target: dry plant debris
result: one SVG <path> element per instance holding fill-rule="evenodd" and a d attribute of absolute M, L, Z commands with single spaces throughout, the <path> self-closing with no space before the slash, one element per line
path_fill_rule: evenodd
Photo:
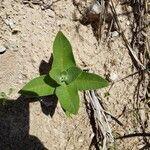
<path fill-rule="evenodd" d="M 128 51 L 128 53 L 132 61 L 133 65 L 133 73 L 123 78 L 113 82 L 112 86 L 119 81 L 123 82 L 127 78 L 137 75 L 137 80 L 138 80 L 133 96 L 134 103 L 133 104 L 133 109 L 135 109 L 136 116 L 137 122 L 137 126 L 140 126 L 140 130 L 136 132 L 142 132 L 137 134 L 137 136 L 143 136 L 143 140 L 145 144 L 143 148 L 149 147 L 149 138 L 150 134 L 145 132 L 149 130 L 148 129 L 149 120 L 150 86 L 150 48 L 149 44 L 150 40 L 149 38 L 150 32 L 150 2 L 147 0 L 128 1 L 124 0 L 125 1 L 102 0 L 95 0 L 91 5 L 87 6 L 84 13 L 82 13 L 82 17 L 79 22 L 84 25 L 89 25 L 90 23 L 93 29 L 93 32 L 99 43 L 99 46 L 105 42 L 109 43 L 110 36 L 112 32 L 112 37 L 118 36 L 118 34 L 121 36 L 124 43 Z M 118 12 L 118 5 L 121 5 L 124 10 L 124 14 L 128 17 L 130 28 L 131 38 L 127 35 L 122 27 L 122 22 L 121 24 Z M 100 7 L 93 13 L 93 8 L 96 5 Z M 100 130 L 103 134 L 103 127 L 99 127 Z M 96 114 L 96 108 L 92 107 L 93 110 Z M 113 31 L 118 33 L 117 35 L 115 32 L 113 35 Z M 126 134 L 125 137 L 129 137 Z M 91 104 L 93 101 L 91 99 Z M 94 119 L 97 121 L 97 118 Z M 106 28 L 107 26 L 108 24 L 108 28 Z M 103 35 L 107 35 L 106 37 Z M 132 136 L 136 136 L 136 134 Z M 105 122 L 101 120 L 103 122 Z"/>

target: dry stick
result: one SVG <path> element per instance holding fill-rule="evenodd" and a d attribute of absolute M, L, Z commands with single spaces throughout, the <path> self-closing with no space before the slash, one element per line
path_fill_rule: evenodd
<path fill-rule="evenodd" d="M 136 1 L 134 2 L 132 8 L 133 6 L 133 14 L 134 14 L 136 29 L 135 27 L 136 32 L 135 32 L 136 34 L 132 37 L 134 37 L 134 41 L 139 42 L 137 43 L 141 43 L 142 42 L 144 46 L 143 49 L 144 52 L 142 53 L 140 53 L 140 47 L 139 50 L 139 55 L 141 56 L 139 56 L 141 60 L 142 60 L 144 65 L 148 68 L 148 62 L 150 58 L 149 55 L 149 49 L 147 49 L 147 46 L 148 40 L 145 32 L 147 31 L 145 30 L 148 25 L 149 27 L 149 24 L 146 25 L 146 22 L 143 21 L 144 18 L 147 19 L 143 16 L 146 15 L 146 1 L 148 0 L 142 0 L 140 1 Z M 136 93 L 135 93 L 137 101 L 136 107 L 140 106 L 139 105 L 139 101 L 140 91 L 141 87 L 145 87 L 143 88 L 147 89 L 146 79 L 146 75 L 142 74 L 140 74 L 140 78 L 138 82 L 137 88 L 136 89 Z M 135 46 L 135 43 L 133 43 L 133 46 Z M 149 70 L 147 70 L 147 73 L 149 73 Z M 145 95 L 147 94 L 142 93 Z"/>
<path fill-rule="evenodd" d="M 102 32 L 103 28 L 102 30 L 104 21 L 103 19 L 104 19 L 105 5 L 105 4 L 104 0 L 96 0 L 100 3 L 98 4 L 101 4 L 101 10 L 102 8 L 100 15 L 99 14 L 99 19 L 98 32 L 98 40 L 101 40 L 97 42 L 99 43 L 99 46 L 101 41 L 102 36 L 101 38 Z"/>
<path fill-rule="evenodd" d="M 147 54 L 147 58 L 145 64 L 146 62 L 147 68 L 149 68 L 148 75 L 150 75 L 150 66 L 148 66 L 150 64 L 149 60 L 150 62 L 150 47 L 149 40 L 150 40 L 147 34 L 146 35 L 146 31 L 148 31 L 148 29 L 145 29 L 150 26 L 150 23 L 149 23 L 145 26 L 144 27 L 145 30 L 141 31 L 143 35 L 145 38 L 145 57 Z M 149 89 L 150 85 L 150 81 L 149 82 L 146 86 L 146 90 L 147 88 L 145 96 L 148 97 L 149 97 L 149 93 L 150 93 Z M 145 14 L 148 13 L 148 1 L 145 1 L 145 5 L 144 3 L 145 7 Z M 149 19 L 147 17 L 149 16 L 147 16 L 146 19 Z M 148 78 L 150 79 L 150 77 Z"/>
<path fill-rule="evenodd" d="M 121 27 L 119 21 L 117 17 L 117 14 L 112 0 L 111 0 L 111 4 L 110 7 L 112 11 L 112 12 L 114 15 L 113 16 L 118 27 L 118 29 L 121 31 L 119 31 L 122 36 L 123 39 L 126 45 L 126 46 L 134 59 L 137 63 L 138 65 L 141 69 L 145 69 L 145 67 L 140 61 L 132 49 L 132 48 L 127 39 L 125 36 L 124 32 L 121 30 Z"/>
<path fill-rule="evenodd" d="M 146 71 L 147 73 L 148 69 L 145 69 L 138 71 L 134 73 L 127 75 L 127 76 L 120 79 L 114 82 L 115 83 L 116 83 L 128 78 L 140 73 L 141 72 L 145 73 Z"/>
<path fill-rule="evenodd" d="M 107 4 L 108 2 L 107 3 L 106 0 L 95 0 L 94 2 L 98 2 L 100 5 L 101 9 L 101 13 L 99 15 L 98 25 L 97 30 L 97 37 L 98 45 L 101 45 L 102 40 L 101 42 L 101 40 L 103 33 L 103 31 L 105 27 L 105 18 L 107 17 L 105 17 L 107 10 L 108 6 L 107 8 Z M 107 0 L 107 1 L 110 1 L 108 0 Z"/>
<path fill-rule="evenodd" d="M 111 0 L 111 4 L 110 7 L 114 15 L 114 18 L 118 27 L 118 29 L 119 29 L 123 39 L 126 45 L 126 47 L 127 47 L 129 51 L 131 56 L 136 63 L 135 65 L 138 65 L 139 68 L 143 70 L 146 68 L 140 61 L 132 49 L 132 48 L 128 41 L 123 32 L 121 32 L 121 27 L 119 21 L 117 17 L 117 13 L 116 13 L 114 5 L 112 1 L 113 0 Z M 138 87 L 137 92 L 139 90 L 139 86 L 136 87 Z M 139 92 L 138 93 L 139 95 Z"/>
<path fill-rule="evenodd" d="M 108 143 L 106 142 L 113 142 L 114 140 L 112 133 L 111 128 L 109 124 L 108 117 L 106 117 L 105 112 L 105 111 L 101 105 L 101 102 L 100 104 L 99 100 L 95 94 L 95 92 L 93 91 L 89 91 L 88 94 L 90 98 L 90 102 L 94 112 L 94 115 L 96 123 L 102 134 L 103 135 L 102 150 L 107 150 L 106 144 Z"/>
<path fill-rule="evenodd" d="M 110 26 L 108 30 L 108 33 L 106 38 L 106 42 L 104 46 L 104 48 L 107 44 L 110 38 L 110 33 L 114 22 L 112 18 Z"/>
<path fill-rule="evenodd" d="M 146 48 L 148 56 L 149 60 L 150 58 L 150 46 L 148 38 L 146 36 Z"/>
<path fill-rule="evenodd" d="M 114 139 L 121 139 L 135 137 L 143 136 L 146 137 L 150 137 L 150 133 L 134 133 L 132 134 L 125 135 L 123 136 L 117 137 Z"/>

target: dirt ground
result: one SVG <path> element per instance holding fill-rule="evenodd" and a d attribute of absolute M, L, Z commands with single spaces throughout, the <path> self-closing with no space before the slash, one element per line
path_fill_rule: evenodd
<path fill-rule="evenodd" d="M 50 100 L 48 108 L 34 99 L 25 98 L 16 93 L 22 88 L 22 86 L 31 79 L 41 74 L 46 73 L 49 68 L 49 62 L 52 51 L 52 45 L 57 32 L 60 30 L 67 36 L 72 45 L 74 55 L 78 65 L 83 69 L 90 69 L 96 73 L 102 75 L 110 81 L 110 87 L 96 91 L 102 98 L 105 109 L 121 122 L 119 123 L 113 119 L 110 119 L 110 125 L 112 129 L 112 133 L 115 139 L 113 143 L 108 143 L 107 146 L 109 150 L 135 150 L 150 149 L 150 106 L 149 97 L 145 96 L 149 85 L 149 74 L 145 73 L 143 81 L 139 89 L 139 95 L 136 94 L 139 83 L 139 73 L 128 77 L 127 76 L 137 72 L 126 44 L 123 38 L 114 25 L 113 29 L 108 32 L 111 21 L 108 18 L 108 23 L 106 23 L 102 30 L 101 38 L 96 33 L 95 29 L 89 21 L 83 23 L 84 13 L 93 1 L 89 0 L 78 1 L 78 0 L 6 0 L 0 0 L 0 49 L 6 48 L 6 52 L 0 54 L 0 92 L 5 92 L 10 99 L 16 99 L 16 101 L 10 101 L 10 105 L 0 106 L 0 150 L 41 150 L 45 149 L 52 150 L 80 150 L 97 149 L 92 142 L 94 135 L 93 128 L 91 124 L 89 116 L 88 116 L 83 93 L 80 93 L 81 105 L 78 115 L 71 118 L 67 118 L 61 109 L 60 104 L 51 97 L 45 97 L 46 101 Z M 121 28 L 128 41 L 132 42 L 132 33 L 133 15 L 131 7 L 127 4 L 122 4 L 122 1 L 114 1 L 115 8 Z M 149 41 L 150 33 L 149 28 L 147 26 L 145 35 Z M 130 137 L 117 138 L 127 135 Z M 150 14 L 147 14 L 147 22 L 149 18 Z M 8 93 L 12 88 L 10 96 Z M 137 102 L 139 107 L 137 108 Z M 127 78 L 120 80 L 125 77 Z"/>

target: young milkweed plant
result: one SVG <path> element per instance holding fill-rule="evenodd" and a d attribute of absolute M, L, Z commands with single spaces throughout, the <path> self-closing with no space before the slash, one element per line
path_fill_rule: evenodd
<path fill-rule="evenodd" d="M 32 80 L 23 87 L 19 92 L 21 94 L 37 96 L 42 97 L 42 96 L 46 96 L 56 94 L 57 97 L 64 111 L 67 115 L 76 114 L 78 113 L 79 107 L 79 98 L 78 91 L 87 90 L 93 90 L 101 88 L 108 86 L 108 82 L 104 79 L 98 75 L 91 73 L 86 72 L 81 70 L 76 64 L 73 54 L 71 44 L 61 31 L 59 31 L 56 36 L 53 46 L 53 59 L 52 68 L 49 72 L 49 74 L 40 76 Z"/>

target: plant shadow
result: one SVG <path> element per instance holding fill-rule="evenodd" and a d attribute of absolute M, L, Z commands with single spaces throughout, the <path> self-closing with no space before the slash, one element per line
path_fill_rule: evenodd
<path fill-rule="evenodd" d="M 41 142 L 37 137 L 29 134 L 29 119 L 30 121 L 29 115 L 30 113 L 29 108 L 29 104 L 40 100 L 41 105 L 42 109 L 42 112 L 47 115 L 53 116 L 58 102 L 57 97 L 54 95 L 47 96 L 43 97 L 36 97 L 36 94 L 37 93 L 26 93 L 30 95 L 33 94 L 35 97 L 28 97 L 21 95 L 18 99 L 14 100 L 8 99 L 0 99 L 0 102 L 5 102 L 2 104 L 0 103 L 0 149 L 3 150 L 12 150 L 16 149 L 16 150 L 20 149 L 25 150 L 48 150 Z M 39 71 L 40 75 L 47 74 L 51 68 L 53 59 L 53 58 L 52 54 L 51 57 L 47 63 L 43 59 L 39 67 Z"/>
<path fill-rule="evenodd" d="M 0 149 L 3 150 L 12 150 L 16 149 L 29 150 L 33 150 L 37 149 L 42 150 L 47 150 L 41 142 L 36 136 L 30 135 L 29 134 L 29 110 L 29 103 L 36 101 L 35 98 L 33 99 L 26 98 L 22 96 L 21 96 L 16 100 L 7 100 L 5 104 L 0 104 Z"/>
<path fill-rule="evenodd" d="M 42 111 L 45 115 L 50 115 L 52 118 L 54 114 L 55 112 L 55 111 L 58 101 L 57 97 L 54 95 L 49 95 L 51 96 L 46 96 L 42 97 L 40 103 L 41 101 L 41 105 Z M 39 71 L 40 75 L 48 74 L 51 69 L 52 64 L 53 60 L 53 54 L 51 54 L 51 56 L 48 62 L 47 62 L 44 60 L 42 60 L 39 67 Z"/>

